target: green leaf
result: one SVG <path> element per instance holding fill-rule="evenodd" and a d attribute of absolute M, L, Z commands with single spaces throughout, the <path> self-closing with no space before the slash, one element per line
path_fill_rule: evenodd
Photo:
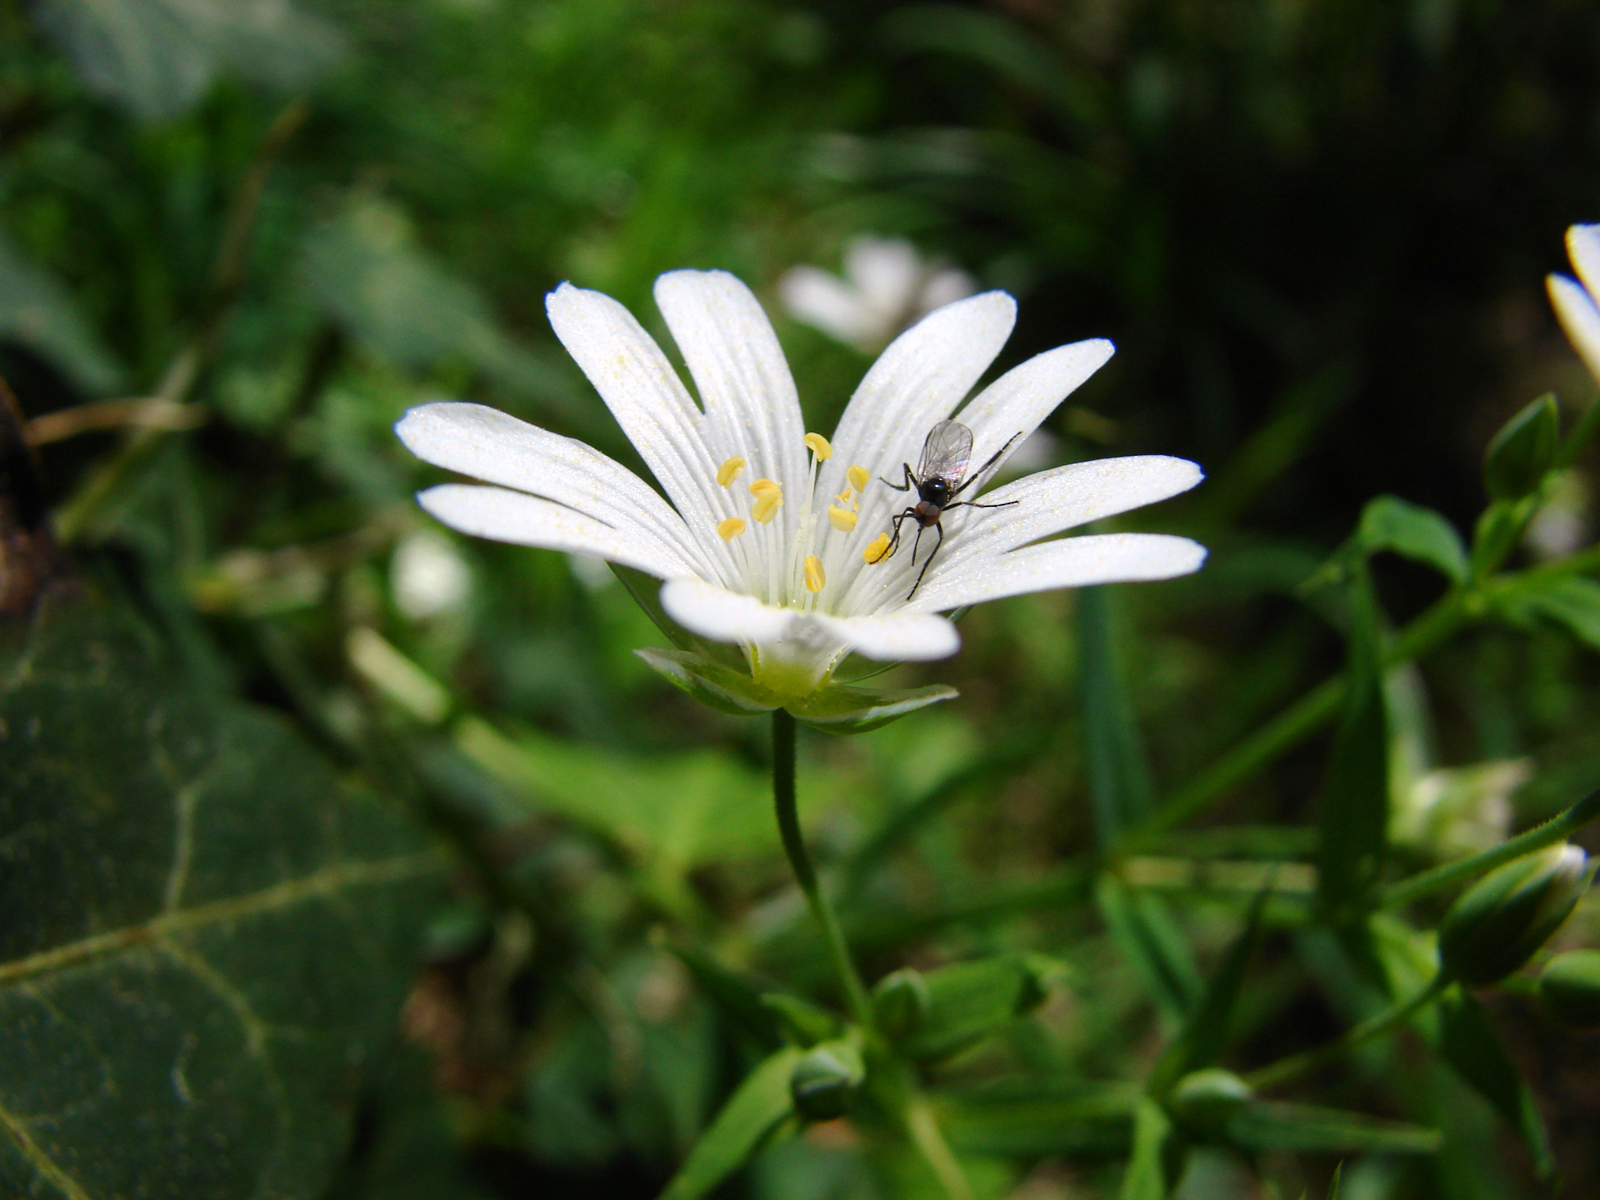
<path fill-rule="evenodd" d="M 1546 394 L 1527 405 L 1508 421 L 1488 444 L 1484 460 L 1484 483 L 1490 497 L 1498 501 L 1516 500 L 1534 491 L 1555 463 L 1560 441 L 1559 412 L 1553 395 Z"/>
<path fill-rule="evenodd" d="M 1357 543 L 1366 555 L 1388 551 L 1435 568 L 1457 584 L 1466 581 L 1469 571 L 1467 551 L 1458 533 L 1443 515 L 1431 509 L 1417 506 L 1392 495 L 1376 497 L 1365 506 L 1357 531 Z"/>
<path fill-rule="evenodd" d="M 785 1042 L 785 1030 L 776 1013 L 763 1000 L 763 990 L 753 982 L 726 967 L 712 955 L 695 947 L 669 942 L 666 948 L 687 967 L 698 985 L 717 1007 L 759 1041 L 768 1050 L 780 1047 Z"/>
<path fill-rule="evenodd" d="M 1052 963 L 1030 954 L 1007 954 L 943 967 L 924 973 L 928 1004 L 918 1031 L 903 1043 L 903 1052 L 914 1059 L 931 1060 L 951 1056 L 1027 1014 L 1044 999 Z"/>
<path fill-rule="evenodd" d="M 4 235 L 0 233 L 0 336 L 26 346 L 62 370 L 79 388 L 92 395 L 104 395 L 119 385 L 123 372 L 84 317 L 72 295 L 57 278 L 19 256 Z"/>
<path fill-rule="evenodd" d="M 782 706 L 782 699 L 746 674 L 711 660 L 695 650 L 643 648 L 635 650 L 636 655 L 675 686 L 710 707 L 729 714 L 743 716 L 766 714 Z"/>
<path fill-rule="evenodd" d="M 832 685 L 786 706 L 796 719 L 816 729 L 837 734 L 850 734 L 868 732 L 928 706 L 957 698 L 959 694 L 956 689 L 945 685 L 933 685 L 912 689 L 877 689 L 851 685 Z"/>
<path fill-rule="evenodd" d="M 1096 816 L 1096 830 L 1101 846 L 1108 846 L 1149 811 L 1153 798 L 1153 786 L 1141 745 L 1117 650 L 1112 596 L 1106 587 L 1080 588 L 1073 597 L 1079 644 L 1078 699 L 1085 760 Z"/>
<path fill-rule="evenodd" d="M 1527 594 L 1518 596 L 1503 609 L 1513 619 L 1525 620 L 1529 616 L 1541 617 L 1559 624 L 1590 648 L 1600 650 L 1600 581 L 1584 577 L 1564 576 L 1551 581 L 1549 585 Z"/>
<path fill-rule="evenodd" d="M 1169 1120 L 1159 1104 L 1147 1097 L 1141 1097 L 1136 1106 L 1132 1151 L 1119 1194 L 1120 1200 L 1164 1200 L 1170 1193 L 1169 1159 L 1173 1154 L 1175 1135 Z"/>
<path fill-rule="evenodd" d="M 1117 1156 L 1126 1154 L 1131 1143 L 1134 1111 L 1140 1099 L 1137 1089 L 1126 1083 L 1010 1081 L 979 1090 L 941 1094 L 937 1100 L 940 1121 L 956 1148 L 971 1154 L 1022 1159 L 1078 1155 Z"/>
<path fill-rule="evenodd" d="M 397 1014 L 411 981 L 425 910 L 445 862 L 383 803 L 344 791 L 326 765 L 280 719 L 187 682 L 168 664 L 149 632 L 111 613 L 83 606 L 8 632 L 0 692 L 0 828 L 8 852 L 0 881 L 0 1019 L 9 1032 L 0 1064 L 0 1193 L 77 1200 L 147 1195 L 229 1198 L 321 1196 L 344 1153 L 356 1096 L 394 1037 Z"/>
<path fill-rule="evenodd" d="M 1319 857 L 1319 899 L 1325 911 L 1336 916 L 1355 910 L 1379 882 L 1387 851 L 1389 788 L 1389 726 L 1383 682 L 1377 604 L 1366 570 L 1357 566 L 1352 581 L 1352 621 L 1350 633 L 1348 680 L 1342 720 L 1334 741 L 1322 788 Z"/>
<path fill-rule="evenodd" d="M 697 1200 L 719 1185 L 726 1177 L 746 1163 L 785 1119 L 793 1115 L 790 1078 L 805 1051 L 789 1046 L 764 1059 L 744 1080 L 713 1121 L 662 1194 L 660 1200 Z"/>
<path fill-rule="evenodd" d="M 1555 1163 L 1544 1124 L 1533 1095 L 1504 1048 L 1488 1012 L 1470 993 L 1453 986 L 1437 1001 L 1436 1050 L 1515 1129 L 1530 1152 L 1538 1178 L 1547 1179 L 1553 1175 Z"/>
<path fill-rule="evenodd" d="M 1231 945 L 1207 983 L 1200 1001 L 1186 1019 L 1181 1032 L 1152 1071 L 1148 1087 L 1151 1094 L 1159 1098 L 1180 1078 L 1197 1069 L 1214 1065 L 1219 1061 L 1226 1046 L 1237 1005 L 1242 994 L 1246 971 L 1260 941 L 1262 913 L 1271 891 L 1270 886 L 1259 891 L 1251 904 L 1243 930 Z"/>
<path fill-rule="evenodd" d="M 1133 891 L 1113 876 L 1102 875 L 1096 886 L 1096 901 L 1113 939 L 1168 1024 L 1180 1028 L 1202 992 L 1201 978 L 1182 934 L 1159 897 L 1146 890 Z"/>
<path fill-rule="evenodd" d="M 36 16 L 44 30 L 65 51 L 89 89 L 122 105 L 143 120 L 156 121 L 176 117 L 201 99 L 219 75 L 230 70 L 251 81 L 293 91 L 303 89 L 342 57 L 343 39 L 327 22 L 281 0 L 75 0 L 39 0 Z"/>
<path fill-rule="evenodd" d="M 1351 1112 L 1296 1103 L 1255 1102 L 1227 1122 L 1225 1130 L 1228 1141 L 1241 1148 L 1264 1152 L 1317 1152 L 1322 1153 L 1369 1152 L 1407 1154 L 1432 1154 L 1438 1150 L 1441 1138 L 1437 1131 Z"/>
<path fill-rule="evenodd" d="M 840 1031 L 839 1024 L 833 1013 L 800 997 L 778 992 L 767 992 L 760 995 L 759 1002 L 763 1008 L 770 1012 L 792 1042 L 804 1048 L 837 1037 Z"/>

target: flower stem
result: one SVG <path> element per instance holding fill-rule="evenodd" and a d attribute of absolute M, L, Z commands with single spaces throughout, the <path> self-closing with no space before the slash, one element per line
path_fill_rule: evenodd
<path fill-rule="evenodd" d="M 1288 1057 L 1244 1076 L 1246 1081 L 1254 1091 L 1264 1091 L 1289 1082 L 1336 1061 L 1361 1044 L 1385 1033 L 1397 1026 L 1438 997 L 1449 982 L 1442 973 L 1425 987 L 1406 1000 L 1351 1028 L 1338 1038 L 1322 1046 Z"/>
<path fill-rule="evenodd" d="M 799 822 L 796 795 L 796 722 L 792 715 L 780 708 L 773 712 L 773 787 L 776 815 L 783 844 L 798 883 L 822 932 L 830 960 L 843 990 L 852 1017 L 864 1027 L 871 1028 L 871 1008 L 865 988 L 852 961 L 838 920 L 819 885 L 814 867 L 807 852 Z"/>

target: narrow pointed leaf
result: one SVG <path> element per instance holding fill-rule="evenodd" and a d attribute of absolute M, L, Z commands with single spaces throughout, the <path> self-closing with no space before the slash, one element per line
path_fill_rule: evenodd
<path fill-rule="evenodd" d="M 1176 1136 L 1164 1111 L 1152 1099 L 1142 1098 L 1136 1106 L 1132 1152 L 1119 1194 L 1119 1200 L 1164 1200 L 1170 1193 L 1167 1162 L 1171 1152 L 1171 1142 Z"/>
<path fill-rule="evenodd" d="M 747 1162 L 785 1119 L 794 1115 L 790 1079 L 804 1052 L 798 1048 L 788 1046 L 765 1059 L 749 1074 L 720 1111 L 662 1194 L 660 1200 L 695 1200 L 706 1195 Z"/>
<path fill-rule="evenodd" d="M 667 949 L 686 966 L 697 984 L 714 1005 L 770 1051 L 784 1044 L 784 1028 L 776 1013 L 762 1001 L 764 989 L 725 966 L 711 954 L 697 947 L 669 942 Z"/>
<path fill-rule="evenodd" d="M 1009 954 L 941 967 L 923 975 L 929 1003 L 916 1034 L 905 1041 L 902 1048 L 909 1057 L 926 1061 L 950 1056 L 1030 1012 L 1046 995 L 1044 976 L 1051 966 L 1030 955 Z"/>
<path fill-rule="evenodd" d="M 1284 1152 L 1434 1154 L 1440 1146 L 1440 1136 L 1437 1131 L 1395 1121 L 1383 1120 L 1352 1112 L 1309 1105 L 1277 1102 L 1256 1102 L 1229 1121 L 1226 1127 L 1227 1140 L 1240 1148 L 1264 1152 Z"/>
<path fill-rule="evenodd" d="M 1147 890 L 1134 891 L 1112 876 L 1102 876 L 1095 891 L 1100 912 L 1116 945 L 1140 979 L 1146 991 L 1169 1024 L 1180 1027 L 1202 992 L 1202 981 L 1185 941 L 1161 899 Z"/>
<path fill-rule="evenodd" d="M 1153 789 L 1127 691 L 1116 644 L 1113 596 L 1107 587 L 1081 588 L 1073 598 L 1079 648 L 1078 697 L 1084 756 L 1096 818 L 1096 830 L 1101 846 L 1108 846 L 1150 811 Z"/>
<path fill-rule="evenodd" d="M 842 685 L 827 687 L 800 701 L 788 703 L 789 711 L 801 722 L 823 731 L 840 734 L 861 733 L 871 731 L 928 706 L 957 698 L 957 689 L 944 685 L 933 685 L 912 689 L 880 689 Z"/>

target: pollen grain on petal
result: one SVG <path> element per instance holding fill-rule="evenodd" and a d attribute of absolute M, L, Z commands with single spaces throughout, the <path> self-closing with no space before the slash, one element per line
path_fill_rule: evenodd
<path fill-rule="evenodd" d="M 880 533 L 869 545 L 864 548 L 863 555 L 864 561 L 870 565 L 875 565 L 890 556 L 890 539 L 887 533 Z"/>
<path fill-rule="evenodd" d="M 746 461 L 743 457 L 733 456 L 724 461 L 718 470 L 716 478 L 719 485 L 725 487 L 729 487 L 745 467 Z"/>
<path fill-rule="evenodd" d="M 813 555 L 805 557 L 804 564 L 804 582 L 808 590 L 814 593 L 820 592 L 826 584 L 826 577 L 823 565 L 820 559 Z"/>
<path fill-rule="evenodd" d="M 851 465 L 847 471 L 847 479 L 851 487 L 858 492 L 864 492 L 865 488 L 870 480 L 870 475 L 866 469 L 859 465 Z"/>
<path fill-rule="evenodd" d="M 783 503 L 781 491 L 775 491 L 758 492 L 758 497 L 753 507 L 752 516 L 759 523 L 766 524 L 772 520 Z"/>
<path fill-rule="evenodd" d="M 833 451 L 830 443 L 824 436 L 814 432 L 808 432 L 803 439 L 804 443 L 808 447 L 819 462 L 829 459 L 832 455 Z"/>
<path fill-rule="evenodd" d="M 747 524 L 743 518 L 737 517 L 730 517 L 718 523 L 716 529 L 719 536 L 725 541 L 729 540 L 745 531 Z"/>
<path fill-rule="evenodd" d="M 852 532 L 856 526 L 858 518 L 855 512 L 830 504 L 828 511 L 828 519 L 833 528 L 842 532 Z"/>

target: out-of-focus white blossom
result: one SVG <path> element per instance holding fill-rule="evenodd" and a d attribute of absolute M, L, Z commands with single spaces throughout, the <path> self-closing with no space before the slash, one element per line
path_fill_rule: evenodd
<path fill-rule="evenodd" d="M 1566 239 L 1570 258 L 1577 275 L 1577 280 L 1554 274 L 1547 277 L 1547 288 L 1555 311 L 1569 339 L 1596 380 L 1600 382 L 1600 303 L 1600 225 L 1574 225 L 1568 229 Z"/>
<path fill-rule="evenodd" d="M 1523 758 L 1426 771 L 1399 790 L 1391 817 L 1390 837 L 1396 842 L 1424 849 L 1430 856 L 1448 860 L 1486 851 L 1506 840 L 1513 814 L 1511 796 L 1533 776 L 1530 762 Z"/>
<path fill-rule="evenodd" d="M 1526 543 L 1537 557 L 1548 560 L 1570 556 L 1585 544 L 1588 537 L 1589 488 L 1583 477 L 1576 472 L 1569 470 L 1559 475 L 1546 501 L 1530 522 L 1525 535 Z"/>
<path fill-rule="evenodd" d="M 425 620 L 458 608 L 467 599 L 472 583 L 470 568 L 448 538 L 431 529 L 423 529 L 408 535 L 397 547 L 391 560 L 391 585 L 395 604 L 402 614 L 413 620 Z"/>
<path fill-rule="evenodd" d="M 854 239 L 845 250 L 843 278 L 813 266 L 799 266 L 787 272 L 780 282 L 780 294 L 785 307 L 794 318 L 869 353 L 884 347 L 896 334 L 930 312 L 975 293 L 976 282 L 962 270 L 922 258 L 909 242 L 865 236 Z"/>

